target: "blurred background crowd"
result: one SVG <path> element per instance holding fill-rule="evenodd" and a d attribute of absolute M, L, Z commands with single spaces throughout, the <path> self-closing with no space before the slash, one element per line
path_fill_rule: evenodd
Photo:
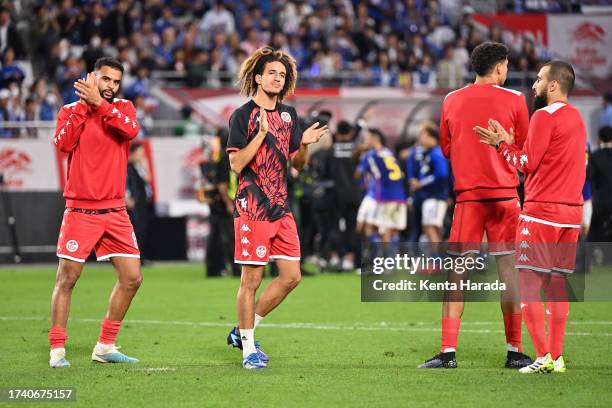
<path fill-rule="evenodd" d="M 175 1 L 153 0 L 46 0 L 42 1 L 4 0 L 0 2 L 0 121 L 52 120 L 61 105 L 76 100 L 71 84 L 91 70 L 96 59 L 103 55 L 117 56 L 125 66 L 123 94 L 134 101 L 143 120 L 155 112 L 156 102 L 151 93 L 151 83 L 160 81 L 193 87 L 221 88 L 231 86 L 241 63 L 251 52 L 265 44 L 284 49 L 296 58 L 300 75 L 300 86 L 395 86 L 418 90 L 451 89 L 462 85 L 469 74 L 469 54 L 476 45 L 485 40 L 502 41 L 512 48 L 511 69 L 519 74 L 511 76 L 509 85 L 529 85 L 540 62 L 549 59 L 548 51 L 531 37 L 513 35 L 494 26 L 487 37 L 475 29 L 471 16 L 476 10 L 460 0 L 335 0 L 331 1 L 241 0 L 179 0 Z M 586 2 L 510 0 L 493 2 L 495 10 L 486 2 L 477 2 L 490 11 L 563 13 L 576 11 Z M 36 135 L 35 128 L 3 132 L 2 137 L 28 137 Z"/>

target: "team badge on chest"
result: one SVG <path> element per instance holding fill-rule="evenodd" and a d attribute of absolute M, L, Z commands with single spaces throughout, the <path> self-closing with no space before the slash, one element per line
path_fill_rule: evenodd
<path fill-rule="evenodd" d="M 288 112 L 282 112 L 281 114 L 281 118 L 284 122 L 289 123 L 291 123 L 292 119 L 290 113 Z"/>

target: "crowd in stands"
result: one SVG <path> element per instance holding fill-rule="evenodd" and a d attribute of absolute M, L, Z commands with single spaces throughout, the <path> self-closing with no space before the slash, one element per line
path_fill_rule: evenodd
<path fill-rule="evenodd" d="M 259 47 L 268 44 L 285 49 L 297 59 L 302 85 L 390 86 L 426 90 L 438 88 L 452 89 L 462 85 L 468 73 L 468 54 L 479 43 L 487 39 L 506 42 L 514 52 L 511 59 L 512 68 L 528 76 L 546 56 L 546 49 L 528 37 L 516 36 L 496 25 L 487 33 L 477 30 L 471 19 L 474 9 L 459 0 L 377 0 L 289 1 L 277 0 L 175 1 L 153 0 L 42 0 L 36 1 L 0 1 L 0 88 L 10 91 L 0 93 L 0 120 L 50 120 L 62 104 L 74 102 L 73 81 L 91 71 L 96 59 L 104 55 L 116 56 L 124 65 L 123 95 L 130 99 L 141 98 L 141 117 L 156 104 L 150 93 L 152 78 L 160 77 L 192 87 L 231 87 L 242 60 Z M 536 2 L 516 1 L 499 2 L 506 11 L 521 12 L 541 5 Z M 546 1 L 546 11 L 572 11 L 559 5 L 566 2 Z M 28 131 L 22 131 L 7 136 L 27 136 Z"/>

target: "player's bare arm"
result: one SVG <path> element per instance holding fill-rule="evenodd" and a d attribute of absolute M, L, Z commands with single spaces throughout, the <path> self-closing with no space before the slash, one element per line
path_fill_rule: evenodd
<path fill-rule="evenodd" d="M 315 122 L 315 123 L 305 130 L 303 134 L 301 144 L 297 154 L 296 154 L 292 160 L 292 167 L 300 172 L 308 162 L 308 145 L 313 144 L 318 142 L 323 135 L 327 133 L 328 129 L 327 125 L 318 128 L 319 122 Z"/>

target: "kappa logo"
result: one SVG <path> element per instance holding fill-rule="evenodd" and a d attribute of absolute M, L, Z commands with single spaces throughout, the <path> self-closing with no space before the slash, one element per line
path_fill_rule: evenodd
<path fill-rule="evenodd" d="M 130 123 L 130 121 L 129 117 L 126 116 L 124 120 L 125 125 L 126 124 Z"/>
<path fill-rule="evenodd" d="M 521 254 L 519 257 L 519 261 L 526 262 L 524 261 L 529 261 L 529 259 L 526 254 Z"/>
<path fill-rule="evenodd" d="M 243 237 L 241 240 L 241 242 L 243 245 L 247 245 L 251 243 L 250 242 L 247 237 Z"/>
<path fill-rule="evenodd" d="M 517 163 L 517 159 L 516 155 L 513 155 L 512 160 L 513 164 L 516 165 Z"/>
<path fill-rule="evenodd" d="M 242 251 L 242 256 L 245 257 L 249 257 L 251 256 L 249 252 L 246 249 Z"/>
<path fill-rule="evenodd" d="M 520 233 L 522 235 L 530 235 L 530 233 L 527 227 L 526 227 L 522 229 Z"/>
<path fill-rule="evenodd" d="M 521 241 L 520 246 L 521 249 L 526 249 L 530 248 L 529 244 L 525 241 Z"/>
<path fill-rule="evenodd" d="M 282 112 L 281 114 L 281 118 L 284 122 L 289 123 L 291 123 L 292 119 L 290 114 L 288 113 L 290 112 Z"/>
<path fill-rule="evenodd" d="M 528 156 L 525 154 L 524 154 L 520 156 L 520 165 L 523 166 L 528 163 Z"/>
<path fill-rule="evenodd" d="M 251 231 L 250 227 L 246 224 L 242 224 L 241 229 L 240 227 L 241 231 L 245 232 L 249 232 Z"/>
<path fill-rule="evenodd" d="M 246 210 L 247 206 L 247 199 L 245 198 L 240 198 L 238 199 L 240 207 L 244 210 Z"/>
<path fill-rule="evenodd" d="M 259 258 L 263 258 L 266 255 L 267 249 L 265 246 L 261 245 L 259 246 L 258 246 L 256 250 L 256 254 Z"/>
<path fill-rule="evenodd" d="M 78 250 L 79 245 L 77 241 L 75 240 L 69 240 L 66 244 L 66 249 L 70 252 L 74 252 Z"/>

